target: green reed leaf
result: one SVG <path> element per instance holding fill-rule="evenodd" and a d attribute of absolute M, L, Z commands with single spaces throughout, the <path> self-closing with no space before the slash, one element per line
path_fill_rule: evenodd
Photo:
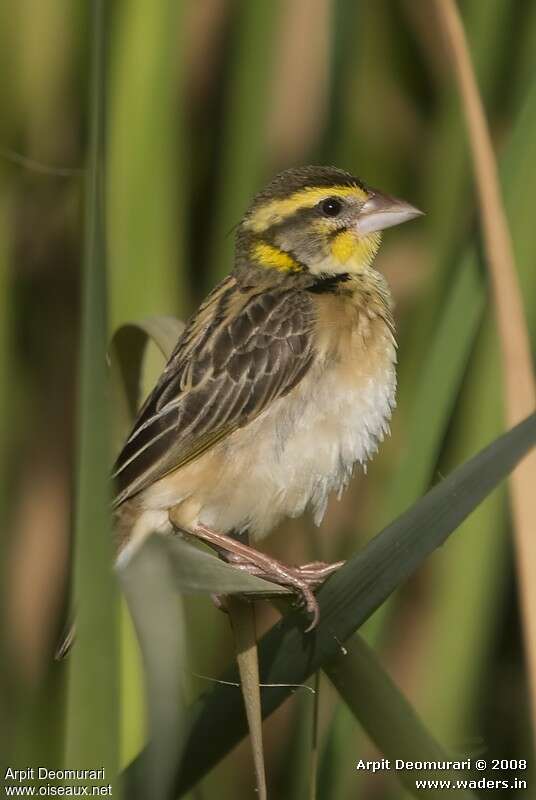
<path fill-rule="evenodd" d="M 468 515 L 515 466 L 536 441 L 536 415 L 532 415 L 461 466 L 373 539 L 324 585 L 318 594 L 321 622 L 313 634 L 303 634 L 304 618 L 297 612 L 290 614 L 268 632 L 259 643 L 262 683 L 278 684 L 263 691 L 263 715 L 268 716 L 290 693 L 292 684 L 302 683 L 318 668 L 333 659 L 342 644 L 399 585 L 411 575 L 428 555 L 441 545 Z M 199 700 L 190 711 L 190 733 L 177 774 L 177 793 L 184 792 L 198 780 L 234 746 L 247 731 L 240 695 L 227 686 L 220 686 Z M 144 760 L 141 756 L 125 772 L 125 784 L 128 792 L 134 787 Z M 226 671 L 222 680 L 237 682 L 236 666 Z"/>
<path fill-rule="evenodd" d="M 69 673 L 66 766 L 72 769 L 98 765 L 105 768 L 105 782 L 114 785 L 118 758 L 118 621 L 117 588 L 112 572 L 112 538 L 110 534 L 109 496 L 110 426 L 105 353 L 107 342 L 107 308 L 104 205 L 105 75 L 105 33 L 107 29 L 105 2 L 97 0 L 92 4 L 92 70 L 90 108 L 90 136 L 86 199 L 85 251 L 82 291 L 81 372 L 79 414 L 79 442 L 74 573 L 74 593 L 78 632 L 77 643 L 69 660 Z"/>

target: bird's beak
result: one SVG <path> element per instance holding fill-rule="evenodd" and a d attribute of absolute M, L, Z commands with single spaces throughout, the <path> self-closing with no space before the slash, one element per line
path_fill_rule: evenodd
<path fill-rule="evenodd" d="M 385 229 L 411 220 L 423 215 L 423 212 L 407 202 L 372 189 L 371 195 L 362 207 L 356 224 L 357 232 L 362 235 Z"/>

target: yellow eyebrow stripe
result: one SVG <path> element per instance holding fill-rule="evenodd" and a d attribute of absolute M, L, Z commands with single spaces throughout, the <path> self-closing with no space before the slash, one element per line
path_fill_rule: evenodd
<path fill-rule="evenodd" d="M 322 200 L 332 196 L 349 197 L 354 197 L 360 200 L 365 200 L 368 195 L 362 188 L 356 186 L 342 186 L 312 187 L 300 190 L 286 198 L 271 200 L 256 210 L 244 223 L 245 227 L 259 233 L 280 222 L 303 208 L 308 208 L 312 207 Z"/>
<path fill-rule="evenodd" d="M 274 268 L 283 271 L 297 271 L 301 269 L 301 265 L 289 254 L 273 246 L 266 243 L 261 242 L 254 245 L 252 253 L 254 259 L 260 262 L 262 266 Z"/>

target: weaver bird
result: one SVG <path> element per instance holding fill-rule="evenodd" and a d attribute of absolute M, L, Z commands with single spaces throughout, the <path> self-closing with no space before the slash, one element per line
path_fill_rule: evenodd
<path fill-rule="evenodd" d="M 301 567 L 289 567 L 239 541 L 246 531 L 253 542 L 268 534 L 282 517 L 298 517 L 309 507 L 317 525 L 322 521 L 330 492 L 341 493 L 349 482 L 355 464 L 364 464 L 374 453 L 387 432 L 395 401 L 396 351 L 391 295 L 385 279 L 373 266 L 382 230 L 417 217 L 422 213 L 408 203 L 366 187 L 357 177 L 333 167 L 303 167 L 283 172 L 256 196 L 237 229 L 235 263 L 232 272 L 212 291 L 188 322 L 157 384 L 143 406 L 113 470 L 117 491 L 114 503 L 119 562 L 124 561 L 150 532 L 178 530 L 202 539 L 240 567 L 300 593 L 316 625 L 318 610 L 312 590 L 338 565 L 315 563 Z"/>

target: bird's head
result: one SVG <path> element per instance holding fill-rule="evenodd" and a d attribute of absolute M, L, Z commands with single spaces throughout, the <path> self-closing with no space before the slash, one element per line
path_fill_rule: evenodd
<path fill-rule="evenodd" d="M 379 247 L 382 230 L 420 216 L 422 212 L 408 203 L 365 186 L 359 179 L 344 171 L 333 167 L 311 166 L 286 170 L 278 175 L 254 199 L 239 227 L 237 243 L 238 266 L 247 264 L 278 271 L 284 274 L 307 273 L 320 278 L 346 274 L 358 274 L 369 267 Z"/>

